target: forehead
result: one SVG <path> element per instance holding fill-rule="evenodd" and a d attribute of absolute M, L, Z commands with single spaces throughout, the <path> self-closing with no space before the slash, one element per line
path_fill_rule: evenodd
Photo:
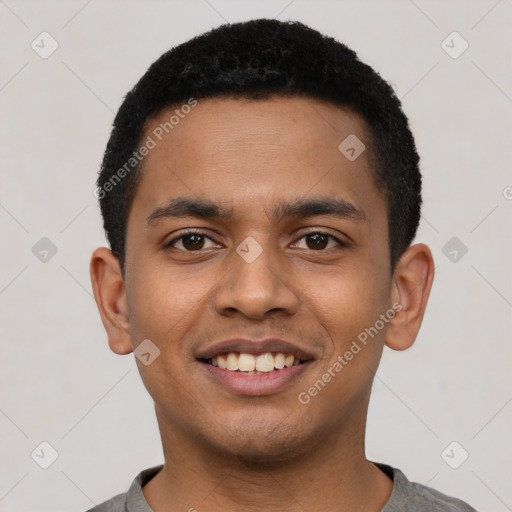
<path fill-rule="evenodd" d="M 367 140 L 369 135 L 366 124 L 362 117 L 348 108 L 337 106 L 327 102 L 305 97 L 274 97 L 262 100 L 239 98 L 221 97 L 217 98 L 195 100 L 196 106 L 191 108 L 186 103 L 167 108 L 146 123 L 145 134 L 154 138 L 158 149 L 169 148 L 172 143 L 182 143 L 195 146 L 198 150 L 233 151 L 264 149 L 268 151 L 279 146 L 292 148 L 299 158 L 302 153 L 307 152 L 313 157 L 325 151 L 338 150 L 338 144 L 333 143 L 355 134 L 360 140 Z M 157 151 L 150 154 L 155 157 Z"/>
<path fill-rule="evenodd" d="M 212 199 L 245 211 L 252 207 L 279 201 L 316 196 L 337 196 L 359 205 L 361 210 L 384 207 L 383 199 L 375 186 L 371 164 L 367 126 L 361 117 L 347 109 L 314 99 L 294 97 L 253 100 L 228 98 L 200 99 L 193 108 L 172 107 L 164 110 L 147 124 L 143 139 L 153 141 L 152 148 L 144 158 L 141 178 L 133 205 L 150 207 L 163 206 L 173 197 L 184 196 Z"/>

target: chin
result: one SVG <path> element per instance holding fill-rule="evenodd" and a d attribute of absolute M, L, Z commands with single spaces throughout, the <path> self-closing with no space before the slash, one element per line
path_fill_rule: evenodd
<path fill-rule="evenodd" d="M 297 453 L 295 449 L 275 442 L 271 444 L 265 443 L 257 446 L 253 439 L 250 442 L 238 447 L 223 447 L 222 453 L 226 456 L 236 459 L 240 463 L 248 467 L 271 467 L 279 465 L 281 466 L 285 463 L 297 458 Z"/>
<path fill-rule="evenodd" d="M 219 438 L 208 440 L 213 450 L 227 457 L 234 458 L 238 461 L 248 466 L 271 466 L 295 459 L 306 449 L 306 436 L 304 432 L 299 432 L 297 426 L 282 423 L 272 424 L 258 424 L 252 420 L 244 424 L 229 428 L 223 432 L 219 432 Z"/>

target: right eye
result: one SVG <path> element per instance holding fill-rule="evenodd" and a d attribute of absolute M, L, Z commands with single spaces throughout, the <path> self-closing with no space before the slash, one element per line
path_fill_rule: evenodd
<path fill-rule="evenodd" d="M 190 252 L 195 252 L 204 249 L 205 240 L 211 240 L 209 241 L 214 242 L 206 233 L 196 230 L 188 230 L 172 240 L 166 244 L 166 248 L 171 247 L 177 249 L 181 251 Z M 181 248 L 174 246 L 181 243 Z"/>

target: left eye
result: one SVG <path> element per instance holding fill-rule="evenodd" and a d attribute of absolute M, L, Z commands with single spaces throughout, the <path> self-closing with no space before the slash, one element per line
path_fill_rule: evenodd
<path fill-rule="evenodd" d="M 327 247 L 329 244 L 329 239 L 334 240 L 338 246 L 343 246 L 344 248 L 345 244 L 335 237 L 327 233 L 319 232 L 312 232 L 302 236 L 299 240 L 306 240 L 306 249 L 317 250 L 321 250 L 331 248 L 332 246 Z"/>
<path fill-rule="evenodd" d="M 185 233 L 170 242 L 166 245 L 187 252 L 192 252 L 207 248 L 204 243 L 208 240 L 215 245 L 214 241 L 203 232 L 193 232 Z M 347 246 L 342 241 L 330 234 L 321 232 L 312 232 L 302 236 L 297 240 L 300 241 L 305 240 L 306 248 L 314 251 L 328 249 L 334 246 L 329 244 L 330 241 L 334 241 L 336 245 L 343 247 Z M 180 243 L 182 247 L 175 247 Z"/>

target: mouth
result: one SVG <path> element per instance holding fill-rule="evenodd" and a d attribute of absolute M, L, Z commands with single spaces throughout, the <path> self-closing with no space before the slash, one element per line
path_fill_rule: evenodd
<path fill-rule="evenodd" d="M 243 339 L 233 339 L 215 345 L 196 355 L 197 360 L 205 372 L 209 382 L 208 386 L 221 384 L 222 388 L 238 395 L 253 396 L 266 396 L 278 393 L 293 385 L 314 362 L 316 358 L 309 352 L 291 343 L 277 339 L 270 339 L 258 341 Z"/>
<path fill-rule="evenodd" d="M 292 354 L 281 352 L 266 352 L 257 354 L 242 352 L 225 352 L 207 359 L 201 359 L 200 361 L 219 369 L 244 375 L 262 375 L 274 372 L 279 372 L 285 369 L 300 365 L 305 363 L 312 359 L 302 359 Z"/>
<path fill-rule="evenodd" d="M 208 386 L 220 384 L 223 389 L 239 395 L 259 396 L 275 394 L 291 386 L 314 362 L 318 358 L 306 347 L 284 340 L 276 338 L 270 338 L 259 340 L 243 338 L 236 338 L 216 343 L 195 354 L 196 359 L 205 372 L 208 382 Z"/>

